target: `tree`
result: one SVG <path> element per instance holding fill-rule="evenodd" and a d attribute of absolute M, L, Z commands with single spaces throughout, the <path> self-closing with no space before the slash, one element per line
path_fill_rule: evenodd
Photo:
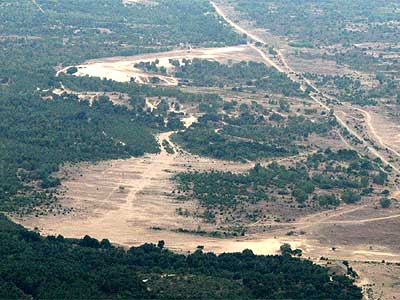
<path fill-rule="evenodd" d="M 98 240 L 87 235 L 86 234 L 84 238 L 80 240 L 79 245 L 83 247 L 94 248 L 99 248 L 100 246 L 100 244 Z"/>
<path fill-rule="evenodd" d="M 165 245 L 165 241 L 164 240 L 160 240 L 157 245 L 158 248 L 162 250 L 163 249 Z"/>
<path fill-rule="evenodd" d="M 283 255 L 292 255 L 293 251 L 290 244 L 284 243 L 284 244 L 280 246 L 280 253 Z"/>
<path fill-rule="evenodd" d="M 347 204 L 352 204 L 357 202 L 361 200 L 361 196 L 358 194 L 349 190 L 348 190 L 344 192 L 341 197 L 342 201 L 343 201 Z"/>
<path fill-rule="evenodd" d="M 373 178 L 373 182 L 376 184 L 382 185 L 386 182 L 388 177 L 387 173 L 380 171 L 378 175 L 377 175 Z"/>
<path fill-rule="evenodd" d="M 301 189 L 297 188 L 293 190 L 292 195 L 293 196 L 295 197 L 296 201 L 300 203 L 304 203 L 308 198 L 308 194 L 304 191 Z"/>
<path fill-rule="evenodd" d="M 72 67 L 70 67 L 66 70 L 67 74 L 71 75 L 76 73 L 78 72 L 78 68 L 74 66 Z"/>
<path fill-rule="evenodd" d="M 384 198 L 380 200 L 380 204 L 382 208 L 389 208 L 391 205 L 391 200 L 388 198 Z"/>
<path fill-rule="evenodd" d="M 112 248 L 112 245 L 108 239 L 104 239 L 102 240 L 101 240 L 100 244 L 100 248 L 104 249 L 108 249 Z"/>

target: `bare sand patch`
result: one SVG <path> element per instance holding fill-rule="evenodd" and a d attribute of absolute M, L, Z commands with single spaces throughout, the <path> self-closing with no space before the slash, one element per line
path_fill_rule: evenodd
<path fill-rule="evenodd" d="M 73 75 L 80 76 L 90 76 L 110 79 L 121 82 L 129 82 L 133 79 L 138 83 L 150 83 L 152 77 L 158 77 L 160 80 L 160 84 L 165 85 L 174 86 L 178 85 L 178 79 L 172 76 L 148 73 L 144 71 L 134 67 L 134 65 L 140 62 L 151 62 L 159 59 L 159 66 L 164 66 L 168 72 L 171 68 L 170 59 L 176 60 L 191 59 L 195 58 L 217 60 L 221 62 L 250 60 L 259 61 L 260 59 L 256 52 L 247 45 L 228 47 L 218 48 L 205 48 L 180 50 L 158 53 L 153 53 L 127 57 L 113 57 L 86 61 L 84 64 L 76 66 L 79 71 Z M 66 67 L 56 73 L 65 72 L 70 67 Z"/>

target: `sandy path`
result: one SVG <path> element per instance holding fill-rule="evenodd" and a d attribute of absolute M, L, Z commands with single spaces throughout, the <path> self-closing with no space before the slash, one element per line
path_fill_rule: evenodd
<path fill-rule="evenodd" d="M 282 223 L 274 223 L 266 224 L 264 225 L 273 226 L 292 226 L 290 225 L 295 226 L 301 225 L 301 227 L 297 227 L 296 229 L 303 229 L 319 225 L 334 224 L 338 225 L 341 224 L 362 224 L 372 222 L 376 222 L 380 221 L 400 218 L 400 214 L 393 214 L 393 215 L 382 217 L 378 217 L 368 218 L 360 220 L 338 220 L 340 221 L 335 220 L 331 221 L 321 220 L 311 222 L 311 221 L 296 222 Z M 345 213 L 349 213 L 353 211 L 349 211 Z M 361 207 L 357 209 L 357 210 L 361 209 Z M 333 218 L 337 216 L 332 217 Z"/>
<path fill-rule="evenodd" d="M 36 0 L 32 0 L 33 3 L 40 11 L 41 12 L 44 14 L 45 14 L 45 12 L 42 8 L 37 2 Z"/>
<path fill-rule="evenodd" d="M 394 149 L 390 146 L 385 143 L 383 139 L 378 133 L 373 124 L 371 114 L 366 110 L 352 106 L 352 108 L 360 112 L 365 116 L 367 125 L 369 129 L 375 140 L 377 140 L 379 145 L 384 148 L 386 148 L 392 152 L 395 155 L 400 158 L 400 153 Z"/>

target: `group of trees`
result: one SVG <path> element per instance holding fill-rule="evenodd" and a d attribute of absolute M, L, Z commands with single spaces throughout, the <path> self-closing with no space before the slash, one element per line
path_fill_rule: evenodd
<path fill-rule="evenodd" d="M 289 194 L 300 204 L 305 204 L 323 207 L 336 207 L 342 202 L 350 204 L 360 201 L 361 197 L 372 193 L 371 184 L 384 184 L 386 179 L 378 167 L 365 158 L 361 157 L 354 150 L 341 150 L 334 152 L 329 150 L 310 155 L 305 163 L 298 162 L 296 166 L 288 167 L 274 163 L 264 167 L 258 164 L 247 173 L 237 173 L 217 171 L 205 172 L 191 172 L 181 173 L 176 176 L 180 196 L 185 195 L 197 199 L 204 208 L 214 214 L 215 211 L 223 211 L 229 208 L 240 210 L 244 205 L 253 204 L 262 201 L 274 201 L 279 197 L 286 199 Z M 378 183 L 376 177 L 383 176 L 384 180 Z"/>
<path fill-rule="evenodd" d="M 182 64 L 178 63 L 173 64 L 176 68 L 175 72 L 175 76 L 186 79 L 198 86 L 218 86 L 222 87 L 227 86 L 239 87 L 244 86 L 254 86 L 269 92 L 281 94 L 288 96 L 305 96 L 300 91 L 298 84 L 290 80 L 287 76 L 264 64 L 250 61 L 243 61 L 238 63 L 224 64 L 214 61 L 197 59 L 191 60 L 184 60 Z"/>
<path fill-rule="evenodd" d="M 266 92 L 281 94 L 288 96 L 292 96 L 305 97 L 304 93 L 300 91 L 300 87 L 298 83 L 293 82 L 287 75 L 280 72 L 271 67 L 266 66 L 264 63 L 259 63 L 251 61 L 244 61 L 236 63 L 230 63 L 224 64 L 217 61 L 213 61 L 195 58 L 193 60 L 183 59 L 182 63 L 178 60 L 170 60 L 170 63 L 174 66 L 173 75 L 181 79 L 187 84 L 205 87 L 229 87 L 237 90 L 246 87 L 254 87 L 262 90 Z M 149 72 L 157 72 L 165 75 L 166 69 L 162 66 L 158 68 L 158 60 L 151 62 L 142 62 L 134 66 L 144 69 Z"/>
<path fill-rule="evenodd" d="M 244 105 L 240 114 L 236 117 L 230 117 L 226 115 L 208 114 L 199 119 L 199 123 L 184 131 L 179 133 L 174 136 L 175 141 L 180 144 L 185 148 L 194 153 L 221 159 L 238 161 L 243 160 L 255 160 L 270 157 L 277 157 L 293 155 L 298 153 L 301 148 L 300 144 L 306 140 L 310 134 L 316 134 L 323 135 L 328 133 L 336 123 L 333 119 L 323 119 L 313 122 L 308 118 L 301 116 L 293 116 L 283 117 L 282 115 L 257 108 L 253 111 Z M 289 110 L 288 106 L 281 103 L 279 110 Z"/>
<path fill-rule="evenodd" d="M 382 73 L 377 74 L 377 78 L 379 82 L 379 87 L 370 88 L 361 85 L 361 82 L 352 78 L 351 76 L 347 75 L 339 76 L 341 75 L 323 75 L 306 73 L 305 76 L 311 79 L 319 86 L 327 89 L 333 93 L 337 94 L 338 99 L 355 104 L 362 105 L 376 105 L 380 99 L 385 98 L 392 100 L 396 104 L 398 95 L 398 83 L 392 76 L 388 76 Z"/>
<path fill-rule="evenodd" d="M 73 240 L 51 236 L 45 238 L 34 232 L 28 231 L 10 222 L 4 216 L 0 216 L 0 299 L 166 299 L 201 299 L 205 300 L 224 299 L 240 300 L 263 299 L 318 299 L 349 300 L 362 299 L 361 289 L 355 286 L 352 280 L 344 276 L 330 276 L 327 269 L 316 265 L 309 261 L 291 257 L 290 253 L 286 253 L 282 256 L 256 256 L 249 250 L 238 253 L 216 255 L 212 253 L 203 253 L 200 246 L 193 254 L 186 256 L 171 252 L 164 248 L 165 244 L 161 240 L 158 245 L 148 244 L 131 248 L 127 251 L 121 248 L 116 248 L 106 239 L 99 241 L 88 236 L 80 240 Z"/>

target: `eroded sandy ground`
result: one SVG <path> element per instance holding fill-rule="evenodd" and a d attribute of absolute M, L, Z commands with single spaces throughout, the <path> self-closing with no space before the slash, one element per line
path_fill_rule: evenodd
<path fill-rule="evenodd" d="M 274 254 L 285 241 L 303 250 L 306 256 L 317 260 L 322 256 L 338 259 L 389 261 L 400 260 L 400 250 L 396 242 L 400 237 L 400 233 L 389 236 L 382 236 L 386 230 L 392 234 L 396 226 L 400 226 L 400 210 L 394 206 L 392 210 L 374 210 L 374 203 L 361 206 L 344 206 L 334 211 L 322 212 L 308 216 L 291 223 L 261 223 L 253 224 L 252 233 L 244 237 L 223 239 L 174 232 L 180 229 L 214 231 L 215 227 L 194 216 L 179 216 L 175 210 L 179 208 L 195 211 L 197 203 L 193 201 L 181 202 L 172 193 L 175 188 L 171 179 L 176 172 L 188 170 L 220 170 L 242 172 L 251 168 L 252 164 L 239 164 L 198 157 L 178 151 L 174 154 L 169 154 L 164 150 L 159 154 L 125 160 L 117 160 L 91 165 L 68 168 L 68 179 L 63 182 L 62 188 L 65 192 L 60 201 L 63 206 L 75 208 L 74 212 L 68 215 L 43 216 L 26 218 L 17 221 L 30 228 L 37 228 L 44 234 L 61 234 L 68 237 L 82 238 L 86 233 L 99 239 L 107 238 L 120 245 L 131 246 L 164 239 L 170 249 L 185 252 L 195 250 L 198 245 L 204 245 L 207 251 L 222 252 L 241 251 L 248 248 L 259 254 Z M 376 226 L 385 221 L 394 223 L 389 227 Z M 170 133 L 160 134 L 159 140 L 169 139 Z M 288 236 L 288 231 L 302 232 L 302 235 Z M 393 243 L 379 243 L 383 240 L 391 239 Z"/>
<path fill-rule="evenodd" d="M 178 208 L 194 210 L 195 202 L 179 202 L 170 194 L 174 189 L 171 179 L 174 173 L 189 169 L 204 170 L 221 169 L 219 170 L 243 171 L 249 169 L 253 165 L 231 163 L 196 157 L 185 153 L 168 154 L 164 149 L 160 154 L 149 155 L 144 157 L 113 161 L 73 168 L 68 170 L 68 179 L 63 182 L 62 189 L 65 193 L 60 203 L 64 206 L 75 208 L 74 213 L 64 216 L 60 215 L 28 218 L 18 221 L 28 227 L 32 228 L 37 227 L 43 234 L 60 234 L 70 237 L 81 238 L 85 233 L 100 239 L 109 237 L 113 242 L 127 246 L 137 245 L 147 242 L 156 242 L 164 238 L 172 249 L 187 250 L 193 250 L 199 245 L 214 242 L 207 238 L 172 232 L 180 228 L 196 230 L 200 227 L 207 230 L 212 230 L 212 226 L 203 222 L 201 218 L 180 216 L 175 212 Z M 169 139 L 169 133 L 160 134 L 159 140 Z M 239 250 L 235 244 L 227 249 Z M 218 249 L 218 243 L 223 244 L 216 240 L 214 249 Z"/>

